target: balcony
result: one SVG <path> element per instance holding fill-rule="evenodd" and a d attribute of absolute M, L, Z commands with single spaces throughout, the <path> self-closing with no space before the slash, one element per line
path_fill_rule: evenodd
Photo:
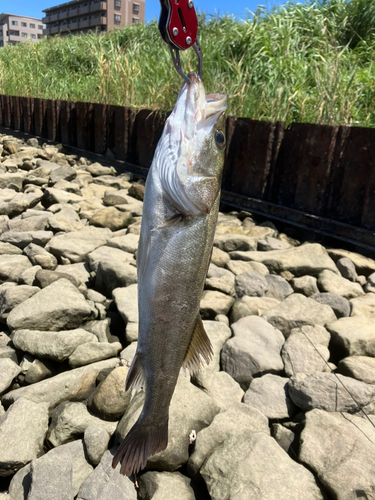
<path fill-rule="evenodd" d="M 79 11 L 78 7 L 76 7 L 68 9 L 68 14 L 69 18 L 71 18 L 78 15 L 78 9 Z"/>
<path fill-rule="evenodd" d="M 90 5 L 90 12 L 94 12 L 103 10 L 107 10 L 107 2 L 99 1 L 97 0 Z"/>
<path fill-rule="evenodd" d="M 90 11 L 90 5 L 88 4 L 86 5 L 81 5 L 79 8 L 79 14 L 81 15 L 88 14 Z"/>
<path fill-rule="evenodd" d="M 71 21 L 68 26 L 69 30 L 77 30 L 79 27 L 79 23 L 76 19 L 75 21 Z"/>
<path fill-rule="evenodd" d="M 59 20 L 63 20 L 67 19 L 68 15 L 68 13 L 66 9 L 65 11 L 61 12 L 59 12 Z"/>
<path fill-rule="evenodd" d="M 108 18 L 100 16 L 102 17 L 96 17 L 91 19 L 90 22 L 90 27 L 93 27 L 101 25 L 107 25 L 107 19 Z"/>
<path fill-rule="evenodd" d="M 47 36 L 51 35 L 51 28 L 47 27 L 49 28 L 45 28 L 43 31 L 43 33 L 46 37 Z"/>
<path fill-rule="evenodd" d="M 62 34 L 62 32 L 66 32 L 69 31 L 68 24 L 67 22 L 66 24 L 60 25 L 59 30 Z"/>
<path fill-rule="evenodd" d="M 53 26 L 55 27 L 51 27 L 50 30 L 50 34 L 53 35 L 58 33 L 59 31 L 59 26 Z"/>
<path fill-rule="evenodd" d="M 49 16 L 50 18 L 49 22 L 54 22 L 58 21 L 59 17 L 58 13 L 53 13 L 55 14 L 52 14 Z"/>
<path fill-rule="evenodd" d="M 90 27 L 90 20 L 88 19 L 84 19 L 86 20 L 81 20 L 79 23 L 79 28 L 82 29 L 86 29 Z"/>
<path fill-rule="evenodd" d="M 46 15 L 46 16 L 42 18 L 42 22 L 45 24 L 47 24 L 51 22 L 50 20 L 50 16 L 48 15 Z"/>

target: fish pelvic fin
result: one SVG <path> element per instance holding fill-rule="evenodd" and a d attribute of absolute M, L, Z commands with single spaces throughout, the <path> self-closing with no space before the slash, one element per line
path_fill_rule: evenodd
<path fill-rule="evenodd" d="M 200 316 L 198 315 L 194 330 L 191 339 L 183 364 L 183 370 L 188 369 L 190 374 L 193 375 L 198 372 L 204 364 L 204 360 L 208 365 L 211 360 L 213 355 L 213 351 L 211 343 L 206 333 Z"/>
<path fill-rule="evenodd" d="M 119 447 L 112 461 L 112 467 L 115 468 L 121 461 L 120 473 L 126 477 L 138 472 L 146 466 L 148 458 L 165 449 L 168 444 L 168 417 L 162 425 L 152 424 L 154 425 L 147 425 L 141 422 L 137 421 L 131 429 Z"/>
<path fill-rule="evenodd" d="M 133 360 L 127 375 L 125 387 L 126 391 L 131 387 L 132 387 L 133 392 L 136 392 L 142 388 L 145 388 L 145 379 L 143 369 L 141 364 L 139 355 L 136 354 Z"/>

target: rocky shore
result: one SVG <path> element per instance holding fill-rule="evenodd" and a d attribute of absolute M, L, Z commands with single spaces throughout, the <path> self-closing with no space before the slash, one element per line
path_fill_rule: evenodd
<path fill-rule="evenodd" d="M 260 223 L 248 212 L 220 213 L 212 257 L 201 304 L 201 315 L 214 349 L 213 361 L 192 379 L 181 374 L 170 408 L 169 448 L 149 459 L 147 467 L 136 479 L 124 477 L 110 467 L 116 447 L 136 420 L 144 401 L 142 391 L 131 400 L 124 383 L 136 348 L 138 328 L 136 256 L 142 212 L 144 184 L 140 178 L 65 152 L 64 147 L 0 134 L 0 500 L 328 500 L 375 499 L 375 261 L 355 253 L 291 239 L 269 222 Z"/>

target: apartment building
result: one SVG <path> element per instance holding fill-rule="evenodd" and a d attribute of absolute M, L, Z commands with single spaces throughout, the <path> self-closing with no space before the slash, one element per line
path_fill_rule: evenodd
<path fill-rule="evenodd" d="M 28 17 L 3 13 L 0 16 L 0 47 L 3 47 L 7 44 L 14 45 L 18 43 L 22 43 L 28 41 L 36 42 L 45 35 L 43 35 L 44 26 L 42 20 L 38 18 Z"/>
<path fill-rule="evenodd" d="M 43 33 L 50 36 L 59 33 L 63 36 L 72 33 L 78 33 L 90 31 L 98 31 L 105 32 L 115 28 L 133 24 L 144 23 L 145 19 L 145 0 L 74 0 L 69 2 L 48 8 L 43 11 L 46 15 L 42 20 L 46 27 Z"/>

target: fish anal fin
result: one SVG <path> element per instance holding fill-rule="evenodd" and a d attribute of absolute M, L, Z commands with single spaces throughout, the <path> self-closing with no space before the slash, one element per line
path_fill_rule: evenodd
<path fill-rule="evenodd" d="M 198 315 L 194 330 L 191 339 L 183 364 L 183 369 L 188 369 L 191 375 L 197 373 L 203 365 L 204 360 L 208 365 L 213 355 L 212 345 L 205 331 L 200 315 Z"/>
<path fill-rule="evenodd" d="M 127 375 L 125 387 L 127 392 L 131 386 L 134 392 L 145 386 L 145 380 L 143 370 L 140 359 L 139 355 L 136 354 L 133 360 Z"/>
<path fill-rule="evenodd" d="M 146 425 L 139 420 L 135 423 L 119 447 L 112 461 L 112 467 L 115 468 L 121 462 L 120 474 L 128 476 L 138 472 L 146 466 L 148 458 L 165 449 L 168 444 L 168 418 L 161 424 Z"/>

